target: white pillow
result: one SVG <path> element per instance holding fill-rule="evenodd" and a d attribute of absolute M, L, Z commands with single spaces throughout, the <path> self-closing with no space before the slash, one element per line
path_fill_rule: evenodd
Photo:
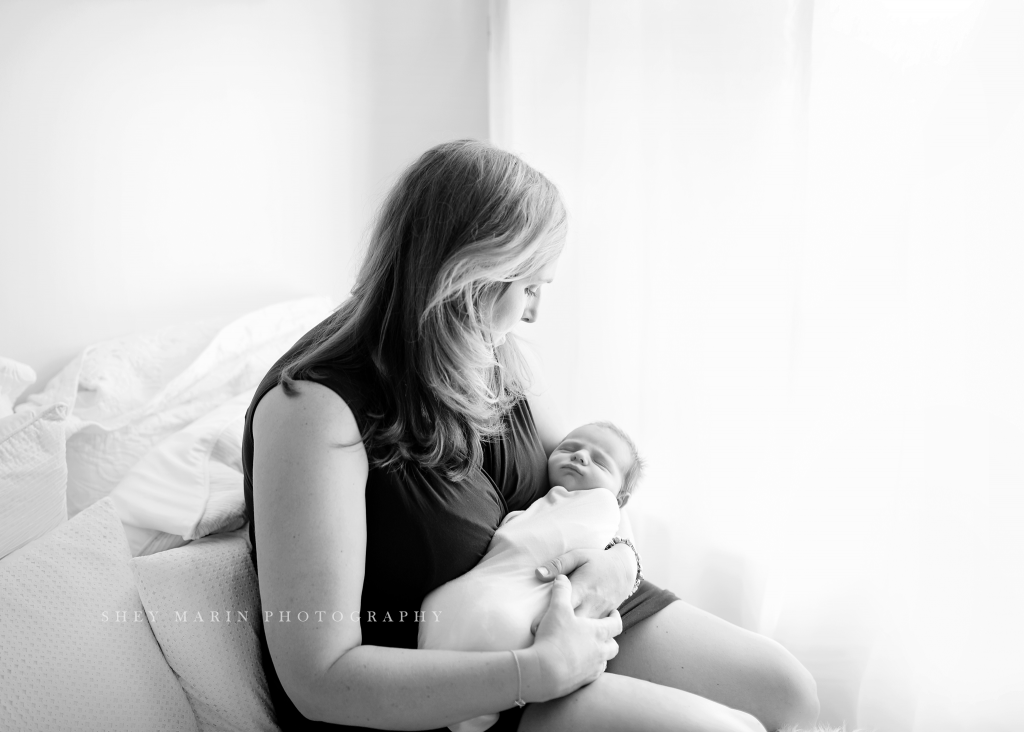
<path fill-rule="evenodd" d="M 110 494 L 123 522 L 133 526 L 179 535 L 186 541 L 211 533 L 239 528 L 245 520 L 241 452 L 241 440 L 245 414 L 255 390 L 247 390 L 165 439 L 147 452 Z"/>
<path fill-rule="evenodd" d="M 121 338 L 90 346 L 49 383 L 43 393 L 30 396 L 27 404 L 67 403 L 71 409 L 67 428 L 67 511 L 70 517 L 111 492 L 152 447 L 234 397 L 255 388 L 270 367 L 302 334 L 329 314 L 333 306 L 330 298 L 308 298 L 271 306 L 249 314 L 224 327 L 211 338 L 208 325 L 165 329 L 156 333 Z"/>
<path fill-rule="evenodd" d="M 0 418 L 0 559 L 67 521 L 66 501 L 67 469 L 65 458 L 64 420 L 67 414 L 67 406 L 56 404 L 48 407 L 26 410 Z"/>
<path fill-rule="evenodd" d="M 193 541 L 187 546 L 132 560 L 142 601 L 150 617 L 155 618 L 152 627 L 168 662 L 176 674 L 193 708 L 201 731 L 210 732 L 217 730 L 278 730 L 262 665 L 259 639 L 260 607 L 257 579 L 249 557 L 249 546 L 245 529 Z"/>
<path fill-rule="evenodd" d="M 180 730 L 184 732 L 197 729 L 195 716 L 181 687 L 165 661 L 148 622 L 129 563 L 131 559 L 119 520 L 109 499 L 101 501 L 43 537 L 0 561 L 0 728 L 20 731 L 89 730 Z"/>

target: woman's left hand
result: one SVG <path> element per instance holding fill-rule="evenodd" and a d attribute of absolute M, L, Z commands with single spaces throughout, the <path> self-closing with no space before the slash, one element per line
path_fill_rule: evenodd
<path fill-rule="evenodd" d="M 536 570 L 536 577 L 543 581 L 550 581 L 559 574 L 568 575 L 572 586 L 571 602 L 578 617 L 602 618 L 618 607 L 629 596 L 636 579 L 637 566 L 634 552 L 626 544 L 617 544 L 607 550 L 589 549 L 573 550 L 547 562 Z"/>

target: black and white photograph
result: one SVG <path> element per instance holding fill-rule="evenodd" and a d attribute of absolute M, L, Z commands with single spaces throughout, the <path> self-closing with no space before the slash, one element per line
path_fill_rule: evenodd
<path fill-rule="evenodd" d="M 257 732 L 392 730 L 523 732 L 1021 732 L 1024 722 L 1024 9 L 1021 0 L 0 0 L 0 729 L 12 732 Z"/>

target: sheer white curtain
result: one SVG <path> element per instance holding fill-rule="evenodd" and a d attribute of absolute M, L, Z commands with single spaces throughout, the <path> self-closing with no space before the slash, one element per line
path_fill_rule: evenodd
<path fill-rule="evenodd" d="M 838 2 L 799 0 L 570 1 L 514 0 L 492 2 L 492 134 L 495 142 L 522 155 L 561 186 L 570 209 L 570 241 L 538 323 L 520 334 L 539 345 L 552 388 L 569 422 L 612 418 L 633 434 L 652 464 L 635 500 L 634 520 L 652 579 L 733 622 L 775 637 L 795 652 L 818 678 L 824 721 L 885 730 L 1011 730 L 1024 723 L 1021 665 L 1024 565 L 1024 216 L 1024 5 L 979 0 Z"/>

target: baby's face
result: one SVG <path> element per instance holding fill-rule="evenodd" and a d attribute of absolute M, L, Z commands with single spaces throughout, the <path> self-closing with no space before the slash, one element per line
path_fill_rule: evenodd
<path fill-rule="evenodd" d="M 552 486 L 561 485 L 568 491 L 604 489 L 617 496 L 622 485 L 624 476 L 632 460 L 632 455 L 627 445 L 611 430 L 597 425 L 586 425 L 571 431 L 555 449 L 548 461 L 549 480 Z"/>

